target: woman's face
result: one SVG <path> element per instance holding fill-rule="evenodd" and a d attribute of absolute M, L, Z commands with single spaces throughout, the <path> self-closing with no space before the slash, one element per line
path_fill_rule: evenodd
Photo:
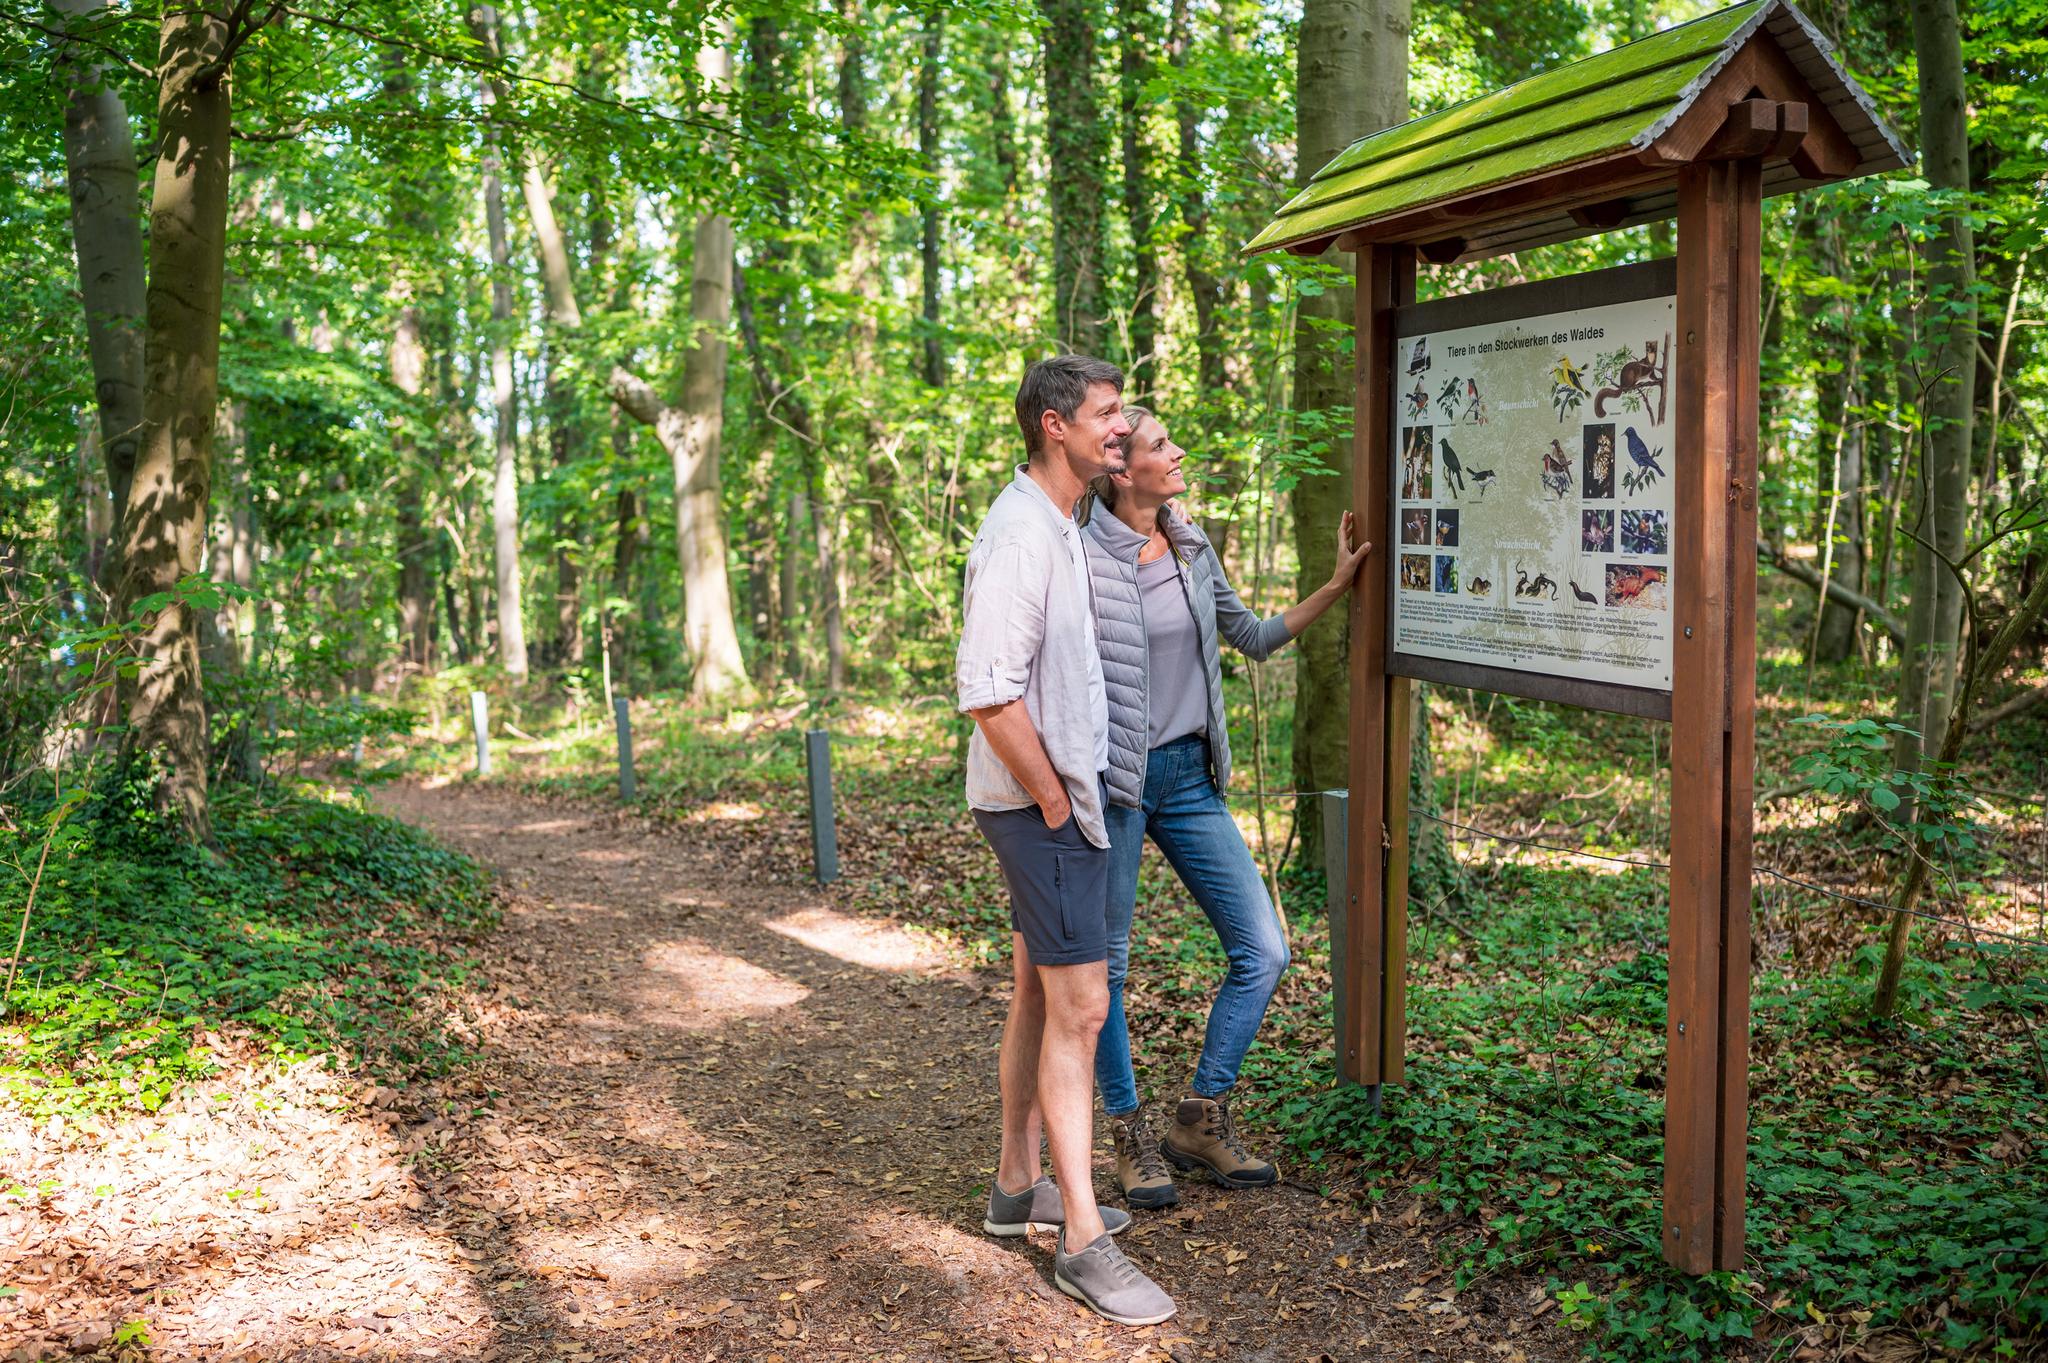
<path fill-rule="evenodd" d="M 1186 452 L 1172 442 L 1165 427 L 1156 418 L 1148 416 L 1138 422 L 1124 443 L 1128 471 L 1115 476 L 1118 484 L 1145 502 L 1162 504 L 1167 500 L 1186 491 L 1187 484 L 1181 468 Z"/>

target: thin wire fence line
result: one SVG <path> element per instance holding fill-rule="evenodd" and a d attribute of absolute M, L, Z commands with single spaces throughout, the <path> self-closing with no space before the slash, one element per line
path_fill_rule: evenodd
<path fill-rule="evenodd" d="M 1622 857 L 1558 845 L 1465 824 L 1416 810 L 1417 817 L 1476 836 L 1579 858 L 1646 869 L 1669 869 L 1669 863 Z M 1896 905 L 1843 892 L 1795 877 L 1768 866 L 1753 867 L 1752 878 L 1768 877 L 1828 898 L 1891 913 L 1900 912 Z M 1910 917 L 1956 929 L 1964 933 L 1995 937 L 2037 950 L 2048 951 L 2048 941 L 1997 930 L 1960 919 L 1914 909 L 1904 910 Z M 1338 788 L 1329 790 L 1248 792 L 1230 797 L 1239 800 L 1254 798 L 1277 799 L 1348 795 L 1348 789 Z"/>

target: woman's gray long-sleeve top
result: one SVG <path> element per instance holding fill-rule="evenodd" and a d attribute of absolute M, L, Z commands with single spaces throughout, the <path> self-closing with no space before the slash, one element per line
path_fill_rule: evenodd
<path fill-rule="evenodd" d="M 1147 758 L 1149 676 L 1147 640 L 1136 563 L 1147 538 L 1101 507 L 1091 494 L 1080 508 L 1092 584 L 1097 633 L 1109 710 L 1109 768 L 1106 781 L 1113 804 L 1141 806 Z M 1212 546 L 1198 527 L 1161 509 L 1160 517 L 1195 621 L 1207 692 L 1207 732 L 1214 776 L 1219 793 L 1229 788 L 1230 754 L 1221 683 L 1219 636 L 1253 661 L 1261 661 L 1292 639 L 1280 614 L 1260 620 L 1246 608 L 1228 582 Z"/>

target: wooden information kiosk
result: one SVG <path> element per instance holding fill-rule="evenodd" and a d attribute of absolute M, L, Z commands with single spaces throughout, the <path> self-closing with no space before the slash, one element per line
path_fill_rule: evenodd
<path fill-rule="evenodd" d="M 1784 0 L 1740 5 L 1359 140 L 1325 166 L 1246 249 L 1357 253 L 1354 485 L 1357 515 L 1379 545 L 1352 600 L 1348 866 L 1343 889 L 1337 1057 L 1344 1079 L 1370 1086 L 1403 1078 L 1411 679 L 1431 680 L 1670 720 L 1672 797 L 1663 1252 L 1690 1273 L 1743 1265 L 1753 804 L 1759 306 L 1761 198 L 1902 167 L 1909 159 L 1814 25 Z M 1677 258 L 1416 304 L 1416 263 L 1460 263 L 1676 216 Z"/>

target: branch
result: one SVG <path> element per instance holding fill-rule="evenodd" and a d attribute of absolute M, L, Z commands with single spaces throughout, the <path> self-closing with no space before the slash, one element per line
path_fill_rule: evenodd
<path fill-rule="evenodd" d="M 666 406 L 647 382 L 621 364 L 614 363 L 609 376 L 608 392 L 620 408 L 637 421 L 650 427 L 657 427 Z"/>
<path fill-rule="evenodd" d="M 1843 586 L 1839 581 L 1829 578 L 1825 587 L 1827 598 L 1837 603 L 1863 612 L 1871 623 L 1883 630 L 1896 644 L 1903 646 L 1906 640 L 1905 629 L 1896 616 L 1877 601 Z M 1781 549 L 1776 549 L 1759 538 L 1755 547 L 1759 557 L 1793 579 L 1817 591 L 1822 588 L 1822 578 L 1818 572 L 1787 557 Z"/>
<path fill-rule="evenodd" d="M 2048 683 L 2043 683 L 2020 693 L 1997 706 L 1978 715 L 1969 721 L 1968 728 L 1971 733 L 1976 733 L 1992 727 L 2048 702 Z"/>
<path fill-rule="evenodd" d="M 375 31 L 369 28 L 287 5 L 282 12 L 309 23 L 349 34 L 374 44 L 405 50 L 457 67 L 484 73 L 496 78 L 562 90 L 586 102 L 612 108 L 643 118 L 714 131 L 723 136 L 734 136 L 734 129 L 717 120 L 687 115 L 674 115 L 597 94 L 579 87 L 572 82 L 520 73 L 503 62 L 483 60 Z"/>
<path fill-rule="evenodd" d="M 124 69 L 153 83 L 158 80 L 158 73 L 153 69 L 135 61 L 125 53 L 106 43 L 63 28 L 47 26 L 17 14 L 0 12 L 0 19 L 66 43 L 90 48 L 110 58 Z"/>

